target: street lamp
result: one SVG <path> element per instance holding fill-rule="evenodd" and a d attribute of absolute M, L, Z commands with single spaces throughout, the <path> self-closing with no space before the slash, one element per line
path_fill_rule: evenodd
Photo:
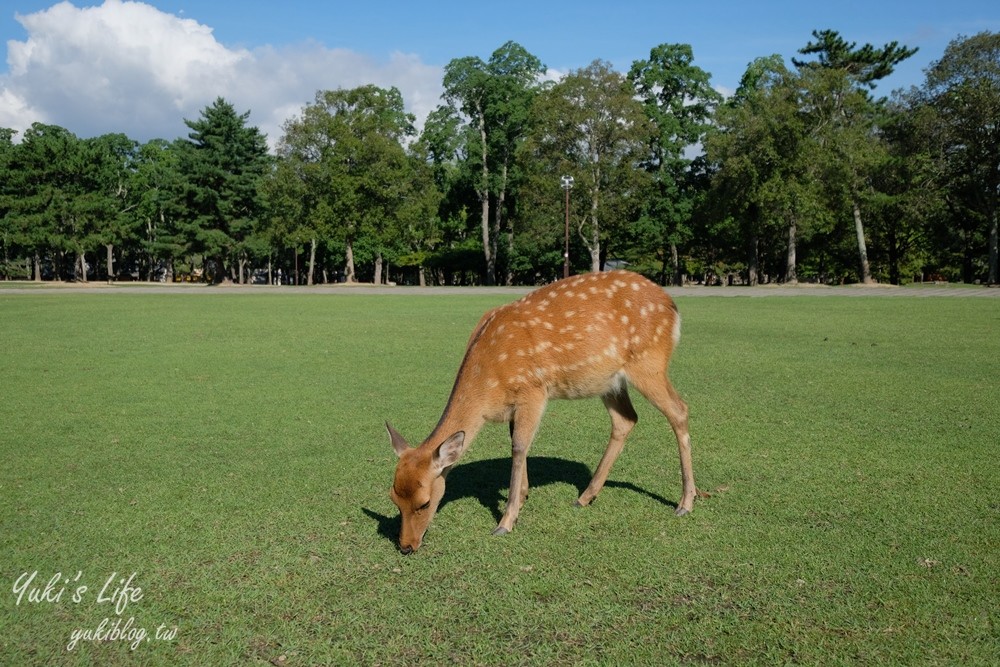
<path fill-rule="evenodd" d="M 564 253 L 564 278 L 569 278 L 569 194 L 574 182 L 574 177 L 567 175 L 561 177 L 562 188 L 565 190 L 565 230 Z"/>

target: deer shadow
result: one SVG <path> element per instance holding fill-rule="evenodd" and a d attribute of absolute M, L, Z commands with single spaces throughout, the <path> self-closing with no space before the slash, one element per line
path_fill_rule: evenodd
<path fill-rule="evenodd" d="M 451 502 L 467 498 L 474 498 L 491 513 L 497 523 L 501 519 L 506 502 L 510 478 L 511 462 L 509 457 L 477 461 L 458 465 L 448 475 L 445 493 L 438 511 L 442 510 Z M 535 488 L 558 483 L 567 484 L 576 488 L 577 492 L 572 501 L 587 488 L 593 473 L 585 464 L 554 457 L 528 457 L 528 468 L 530 487 Z M 387 516 L 363 507 L 362 512 L 377 523 L 377 534 L 395 543 L 402 523 L 398 514 Z M 632 483 L 608 480 L 603 487 L 628 490 L 645 496 L 663 505 L 676 509 L 677 503 Z"/>

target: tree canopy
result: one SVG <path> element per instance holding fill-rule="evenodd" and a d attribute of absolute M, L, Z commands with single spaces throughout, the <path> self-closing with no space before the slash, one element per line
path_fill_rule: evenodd
<path fill-rule="evenodd" d="M 1000 207 L 1000 35 L 990 32 L 957 37 L 928 69 L 922 86 L 876 98 L 877 86 L 916 50 L 893 40 L 881 46 L 851 42 L 834 30 L 816 30 L 797 53 L 764 55 L 749 63 L 736 92 L 724 99 L 688 44 L 659 43 L 623 73 L 602 60 L 556 77 L 527 48 L 510 40 L 485 57 L 473 54 L 453 59 L 443 70 L 441 104 L 418 126 L 397 89 L 368 85 L 320 92 L 285 123 L 270 152 L 265 135 L 222 97 L 205 107 L 184 138 L 137 143 L 121 133 L 81 138 L 66 128 L 37 122 L 21 134 L 0 127 L 0 278 L 41 280 L 199 280 L 309 284 L 336 280 L 451 284 L 538 283 L 561 276 L 567 221 L 570 265 L 575 272 L 625 265 L 665 283 L 849 282 L 935 280 L 999 283 L 998 222 Z M 572 190 L 561 187 L 563 176 L 574 177 Z"/>

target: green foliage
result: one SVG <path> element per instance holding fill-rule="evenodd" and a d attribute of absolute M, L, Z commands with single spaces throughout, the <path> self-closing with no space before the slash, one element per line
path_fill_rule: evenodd
<path fill-rule="evenodd" d="M 612 69 L 609 63 L 597 60 L 587 67 L 571 72 L 558 83 L 540 94 L 535 106 L 536 124 L 525 148 L 534 163 L 534 187 L 549 191 L 563 173 L 575 179 L 571 216 L 571 224 L 589 253 L 589 270 L 599 271 L 607 253 L 627 225 L 640 217 L 650 178 L 648 172 L 638 168 L 647 156 L 656 131 L 625 77 Z"/>
<path fill-rule="evenodd" d="M 539 78 L 546 70 L 539 59 L 515 42 L 509 41 L 494 51 L 487 63 L 474 56 L 452 59 L 445 68 L 443 97 L 453 112 L 460 112 L 468 122 L 464 129 L 447 119 L 453 118 L 448 111 L 440 111 L 433 128 L 438 138 L 430 140 L 441 146 L 440 130 L 446 128 L 457 130 L 465 164 L 466 177 L 480 204 L 480 227 L 487 285 L 496 283 L 500 232 L 505 228 L 507 211 L 516 205 L 510 198 L 520 182 L 520 170 L 515 158 L 518 148 L 532 121 L 531 106 L 539 87 Z"/>
<path fill-rule="evenodd" d="M 926 137 L 932 149 L 939 182 L 948 192 L 949 214 L 946 218 L 944 234 L 951 237 L 950 249 L 962 256 L 964 279 L 970 282 L 976 273 L 973 269 L 973 257 L 983 254 L 979 251 L 989 238 L 989 269 L 986 278 L 992 285 L 1000 282 L 997 236 L 1000 213 L 1000 33 L 983 32 L 968 38 L 959 38 L 950 43 L 943 57 L 930 66 L 918 105 L 933 109 Z"/>
<path fill-rule="evenodd" d="M 261 206 L 258 185 L 270 166 L 265 137 L 257 128 L 245 125 L 250 113 L 238 114 L 230 103 L 219 97 L 214 103 L 203 110 L 198 120 L 184 120 L 191 131 L 180 153 L 181 168 L 185 176 L 185 218 L 178 223 L 190 242 L 192 251 L 210 258 L 214 263 L 214 281 L 230 281 L 230 267 L 233 260 L 246 251 L 245 244 L 251 236 L 254 222 L 261 214 Z"/>
<path fill-rule="evenodd" d="M 735 94 L 723 102 L 687 44 L 661 44 L 630 66 L 627 78 L 600 60 L 555 82 L 542 82 L 546 67 L 520 44 L 507 41 L 486 58 L 454 58 L 443 70 L 444 103 L 429 115 L 418 138 L 399 90 L 362 86 L 352 90 L 323 91 L 287 124 L 276 156 L 268 156 L 264 136 L 220 97 L 192 122 L 189 139 L 138 145 L 120 133 L 81 139 L 65 128 L 37 123 L 22 135 L 0 128 L 0 276 L 63 279 L 118 276 L 168 280 L 190 271 L 219 280 L 280 271 L 287 277 L 309 266 L 307 282 L 336 279 L 342 271 L 363 280 L 536 283 L 561 275 L 566 209 L 559 178 L 574 175 L 569 252 L 573 272 L 592 270 L 611 256 L 663 282 L 710 281 L 720 274 L 739 273 L 744 280 L 905 281 L 917 276 L 1000 283 L 1000 136 L 997 34 L 987 32 L 955 39 L 927 72 L 926 84 L 888 100 L 873 98 L 873 87 L 916 50 L 894 43 L 858 46 L 831 30 L 817 30 L 788 66 L 778 53 L 751 62 Z"/>
<path fill-rule="evenodd" d="M 354 260 L 368 263 L 405 252 L 406 245 L 434 244 L 432 224 L 439 196 L 432 180 L 431 168 L 419 159 L 407 155 L 402 143 L 414 134 L 413 116 L 405 111 L 399 90 L 365 86 L 354 89 L 318 92 L 314 102 L 303 109 L 301 116 L 286 123 L 278 151 L 279 163 L 267 186 L 270 201 L 271 235 L 281 243 L 296 244 L 319 239 L 348 247 L 347 280 L 354 280 Z"/>
<path fill-rule="evenodd" d="M 668 255 L 673 258 L 670 270 L 673 284 L 680 284 L 682 271 L 678 258 L 678 246 L 686 246 L 692 239 L 691 221 L 699 194 L 698 187 L 703 181 L 692 168 L 692 159 L 686 154 L 703 141 L 711 126 L 712 116 L 723 97 L 710 86 L 710 74 L 693 64 L 694 55 L 689 44 L 661 44 L 651 50 L 649 60 L 634 62 L 628 76 L 657 131 L 644 164 L 654 180 L 645 205 L 649 228 L 637 234 L 639 245 L 644 245 L 662 257 L 661 282 L 666 282 Z"/>
<path fill-rule="evenodd" d="M 879 49 L 868 43 L 858 49 L 855 42 L 848 43 L 835 31 L 827 29 L 822 31 L 814 30 L 812 34 L 815 40 L 798 51 L 804 55 L 817 55 L 817 61 L 807 61 L 792 59 L 793 64 L 800 69 L 828 69 L 842 71 L 858 83 L 871 88 L 875 87 L 877 81 L 891 74 L 897 64 L 915 54 L 918 49 L 905 47 L 894 41 Z"/>

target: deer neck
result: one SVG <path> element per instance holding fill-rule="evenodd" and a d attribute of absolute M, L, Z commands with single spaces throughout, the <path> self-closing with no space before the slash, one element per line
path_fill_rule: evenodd
<path fill-rule="evenodd" d="M 437 425 L 425 441 L 423 446 L 436 447 L 448 438 L 460 431 L 465 433 L 463 452 L 468 448 L 475 437 L 489 419 L 489 404 L 488 397 L 468 379 L 464 373 L 460 372 L 453 387 L 451 394 Z"/>

